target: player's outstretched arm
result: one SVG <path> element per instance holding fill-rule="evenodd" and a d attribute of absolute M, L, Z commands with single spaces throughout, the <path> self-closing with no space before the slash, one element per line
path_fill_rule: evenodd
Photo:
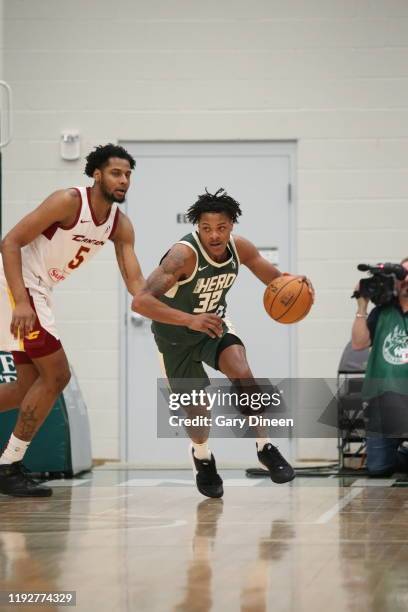
<path fill-rule="evenodd" d="M 282 275 L 282 274 L 274 265 L 264 258 L 254 244 L 241 236 L 235 236 L 235 242 L 239 257 L 242 264 L 247 266 L 260 281 L 267 285 L 276 278 Z M 309 279 L 302 275 L 292 275 L 304 279 L 308 284 L 310 293 L 314 296 L 314 289 Z"/>
<path fill-rule="evenodd" d="M 235 243 L 241 263 L 249 268 L 254 275 L 262 282 L 267 285 L 276 278 L 283 274 L 271 263 L 263 257 L 254 244 L 241 236 L 235 236 Z"/>
<path fill-rule="evenodd" d="M 143 285 L 145 280 L 142 274 L 141 268 L 134 249 L 135 238 L 134 231 L 132 224 L 127 216 L 119 211 L 119 218 L 117 227 L 112 238 L 114 243 L 117 261 L 123 279 L 130 294 L 134 296 Z"/>
<path fill-rule="evenodd" d="M 193 330 L 206 333 L 211 337 L 222 336 L 222 319 L 215 314 L 207 313 L 196 315 L 173 308 L 157 299 L 166 293 L 179 281 L 190 277 L 194 269 L 196 256 L 190 248 L 181 244 L 175 244 L 163 259 L 159 266 L 151 273 L 144 286 L 134 297 L 132 304 L 132 310 L 157 322 L 187 327 Z"/>
<path fill-rule="evenodd" d="M 22 336 L 29 333 L 33 328 L 36 316 L 30 305 L 24 283 L 22 269 L 21 248 L 31 242 L 51 225 L 57 222 L 68 226 L 74 220 L 80 205 L 80 197 L 76 190 L 69 189 L 57 191 L 52 194 L 33 211 L 28 214 L 7 233 L 1 243 L 1 251 L 6 279 L 15 303 L 10 329 L 12 334 L 17 337 L 19 329 Z"/>

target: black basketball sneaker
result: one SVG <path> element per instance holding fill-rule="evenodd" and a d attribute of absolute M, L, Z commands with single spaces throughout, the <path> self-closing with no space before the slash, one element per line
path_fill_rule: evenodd
<path fill-rule="evenodd" d="M 52 495 L 52 490 L 50 487 L 40 484 L 29 476 L 27 471 L 21 461 L 10 464 L 4 464 L 0 465 L 0 493 L 17 497 L 47 497 Z"/>
<path fill-rule="evenodd" d="M 270 443 L 264 445 L 262 450 L 257 452 L 258 459 L 262 465 L 268 469 L 272 481 L 279 484 L 289 482 L 295 478 L 295 472 L 291 466 L 284 458 L 276 447 Z"/>
<path fill-rule="evenodd" d="M 194 455 L 194 450 L 191 446 L 191 452 L 197 487 L 200 493 L 208 497 L 215 498 L 219 498 L 223 496 L 223 481 L 217 472 L 215 459 L 212 453 L 211 455 L 211 459 L 197 459 Z"/>

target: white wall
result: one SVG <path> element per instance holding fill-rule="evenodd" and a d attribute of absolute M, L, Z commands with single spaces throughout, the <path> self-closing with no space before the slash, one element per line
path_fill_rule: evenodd
<path fill-rule="evenodd" d="M 225 0 L 138 0 L 5 0 L 5 73 L 15 95 L 15 139 L 4 153 L 4 224 L 9 227 L 54 189 L 84 182 L 81 162 L 67 163 L 58 158 L 60 130 L 71 127 L 81 130 L 83 155 L 96 144 L 122 139 L 149 140 L 297 139 L 298 143 L 298 270 L 311 276 L 317 289 L 317 304 L 299 330 L 299 374 L 303 376 L 333 376 L 349 334 L 354 307 L 349 297 L 358 275 L 353 269 L 359 261 L 397 260 L 408 254 L 407 234 L 408 84 L 408 3 L 404 0 Z M 66 349 L 78 373 L 90 412 L 95 457 L 118 457 L 118 289 L 120 282 L 110 246 L 93 264 L 77 273 L 58 293 L 59 326 Z"/>
<path fill-rule="evenodd" d="M 4 26 L 3 22 L 4 16 L 3 17 L 4 9 L 4 0 L 0 0 L 0 79 L 3 79 L 3 63 L 4 41 Z"/>

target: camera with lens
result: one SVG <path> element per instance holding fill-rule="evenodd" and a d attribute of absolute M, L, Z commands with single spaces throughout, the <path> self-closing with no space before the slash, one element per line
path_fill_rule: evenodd
<path fill-rule="evenodd" d="M 402 281 L 407 277 L 408 271 L 401 264 L 385 263 L 375 265 L 361 264 L 357 266 L 358 270 L 369 272 L 370 276 L 367 278 L 360 279 L 359 288 L 353 293 L 352 298 L 356 298 L 363 297 L 368 299 L 376 305 L 385 305 L 390 303 L 398 295 L 397 285 L 396 281 Z"/>

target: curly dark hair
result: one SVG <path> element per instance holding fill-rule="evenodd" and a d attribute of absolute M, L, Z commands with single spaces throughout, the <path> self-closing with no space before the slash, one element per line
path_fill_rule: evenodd
<path fill-rule="evenodd" d="M 242 213 L 239 203 L 230 196 L 227 193 L 223 188 L 218 189 L 216 193 L 214 194 L 209 193 L 206 188 L 204 194 L 200 195 L 195 203 L 189 207 L 186 214 L 188 221 L 194 224 L 198 223 L 202 214 L 207 212 L 224 213 L 229 216 L 232 222 L 234 223 L 238 222 L 238 218 Z"/>
<path fill-rule="evenodd" d="M 102 169 L 108 162 L 110 158 L 117 157 L 128 161 L 132 170 L 135 166 L 135 160 L 122 146 L 109 143 L 109 144 L 97 146 L 86 158 L 87 162 L 85 168 L 84 173 L 88 176 L 92 178 L 95 170 L 98 169 Z"/>

